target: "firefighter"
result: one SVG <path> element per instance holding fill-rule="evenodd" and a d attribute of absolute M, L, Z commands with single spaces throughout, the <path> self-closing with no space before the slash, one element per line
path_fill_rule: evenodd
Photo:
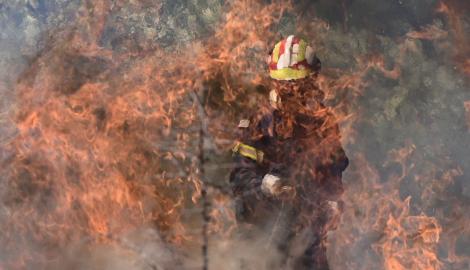
<path fill-rule="evenodd" d="M 348 165 L 348 160 L 341 145 L 339 127 L 332 113 L 322 102 L 324 95 L 317 85 L 317 78 L 321 65 L 312 48 L 305 40 L 292 35 L 276 44 L 268 59 L 269 74 L 272 79 L 269 94 L 269 110 L 262 109 L 260 113 L 246 119 L 241 119 L 238 125 L 239 138 L 232 150 L 235 164 L 230 175 L 230 182 L 235 200 L 237 219 L 240 223 L 252 224 L 263 230 L 271 230 L 274 236 L 272 240 L 282 255 L 276 267 L 280 269 L 328 269 L 325 244 L 326 233 L 335 227 L 341 210 L 340 198 L 343 191 L 341 175 Z"/>

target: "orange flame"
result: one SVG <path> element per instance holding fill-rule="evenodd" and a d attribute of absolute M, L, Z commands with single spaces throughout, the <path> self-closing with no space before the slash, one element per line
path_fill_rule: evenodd
<path fill-rule="evenodd" d="M 10 157 L 2 170 L 7 180 L 3 199 L 9 222 L 0 224 L 1 242 L 7 244 L 2 250 L 10 260 L 0 262 L 0 269 L 23 269 L 37 263 L 45 265 L 72 242 L 87 239 L 92 244 L 98 242 L 115 242 L 114 237 L 149 224 L 158 228 L 166 240 L 180 245 L 199 240 L 200 230 L 192 230 L 203 185 L 197 153 L 198 137 L 201 125 L 218 155 L 227 150 L 234 140 L 235 123 L 241 111 L 258 109 L 266 98 L 256 87 L 270 85 L 265 74 L 264 56 L 278 37 L 273 29 L 285 12 L 291 10 L 292 2 L 273 1 L 267 5 L 255 0 L 234 1 L 220 26 L 210 38 L 178 48 L 171 52 L 159 49 L 141 53 L 117 53 L 100 47 L 98 41 L 103 33 L 107 16 L 111 10 L 111 2 L 106 0 L 86 3 L 77 23 L 77 31 L 59 33 L 56 41 L 34 60 L 19 80 L 16 121 L 18 136 L 4 148 Z M 362 152 L 351 156 L 352 164 L 347 178 L 356 182 L 346 182 L 345 209 L 334 240 L 329 243 L 336 258 L 341 259 L 335 266 L 345 269 L 442 269 L 445 262 L 467 263 L 468 259 L 458 253 L 455 246 L 459 236 L 469 232 L 467 208 L 455 202 L 451 214 L 431 211 L 429 206 L 464 172 L 449 159 L 428 161 L 411 140 L 401 148 L 390 151 L 384 164 L 375 165 Z M 356 65 L 352 71 L 326 69 L 316 82 L 328 101 L 339 99 L 337 106 L 331 110 L 323 109 L 316 112 L 320 117 L 333 113 L 342 125 L 343 144 L 354 145 L 358 135 L 357 122 L 365 117 L 356 105 L 369 82 L 365 79 L 372 69 L 393 80 L 400 80 L 405 53 L 416 50 L 415 39 L 439 40 L 448 38 L 447 31 L 432 25 L 409 33 L 400 46 L 397 60 L 390 69 L 382 55 L 354 55 Z M 212 202 L 210 232 L 228 238 L 236 227 L 230 196 L 211 188 L 209 196 Z M 470 63 L 467 43 L 458 13 L 445 1 L 437 9 L 448 16 L 453 37 L 459 45 L 457 55 L 466 57 L 460 65 L 466 74 L 470 74 Z M 312 42 L 319 47 L 330 26 L 321 20 L 315 19 L 299 24 L 299 31 L 315 38 Z M 415 196 L 401 198 L 399 190 L 410 177 L 419 190 Z M 354 250 L 363 249 L 365 244 L 370 250 L 360 264 L 352 258 Z M 399 168 L 386 176 L 381 175 L 375 166 Z M 425 164 L 436 169 L 425 171 L 417 170 L 418 161 Z M 437 254 L 441 246 L 449 252 L 445 259 Z M 425 201 L 418 212 L 412 203 L 419 200 Z M 202 106 L 193 100 L 194 95 L 205 98 Z M 331 128 L 331 117 L 320 130 Z M 464 102 L 469 120 L 470 104 Z M 321 156 L 320 147 L 311 151 Z M 184 212 L 186 208 L 195 209 L 194 213 Z"/>

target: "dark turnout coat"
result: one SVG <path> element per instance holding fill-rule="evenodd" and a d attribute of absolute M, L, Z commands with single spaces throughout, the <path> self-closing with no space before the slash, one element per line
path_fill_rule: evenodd
<path fill-rule="evenodd" d="M 305 94 L 296 95 L 287 95 L 281 96 L 282 104 L 279 108 L 251 117 L 249 127 L 240 128 L 239 140 L 243 143 L 251 146 L 264 153 L 263 161 L 259 162 L 235 153 L 234 158 L 235 165 L 230 176 L 230 180 L 236 203 L 237 219 L 241 222 L 250 223 L 259 226 L 270 226 L 283 206 L 288 205 L 289 213 L 288 236 L 306 229 L 311 231 L 312 243 L 305 252 L 303 259 L 307 268 L 315 266 L 319 269 L 327 269 L 325 250 L 321 242 L 324 238 L 327 230 L 328 216 L 328 202 L 339 200 L 343 190 L 341 179 L 342 173 L 348 165 L 348 160 L 342 147 L 340 141 L 339 127 L 333 115 L 321 102 L 317 96 Z M 296 193 L 294 198 L 285 200 L 263 194 L 261 190 L 262 179 L 267 173 L 280 176 L 284 185 L 288 185 L 295 188 Z"/>

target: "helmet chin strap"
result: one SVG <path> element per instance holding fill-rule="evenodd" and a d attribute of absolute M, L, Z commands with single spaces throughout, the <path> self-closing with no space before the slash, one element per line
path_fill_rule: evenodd
<path fill-rule="evenodd" d="M 275 109 L 279 109 L 280 108 L 281 100 L 279 95 L 276 90 L 271 90 L 269 94 L 269 99 L 271 107 Z"/>

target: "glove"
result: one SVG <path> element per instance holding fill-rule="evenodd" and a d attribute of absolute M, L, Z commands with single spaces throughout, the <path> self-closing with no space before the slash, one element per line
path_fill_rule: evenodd
<path fill-rule="evenodd" d="M 266 174 L 263 178 L 261 186 L 261 189 L 264 194 L 270 196 L 279 196 L 283 198 L 287 199 L 295 197 L 295 189 L 292 187 L 283 185 L 280 177 L 275 175 L 270 174 Z M 285 195 L 283 196 L 280 195 Z"/>
<path fill-rule="evenodd" d="M 266 195 L 275 195 L 280 192 L 279 191 L 281 188 L 281 181 L 280 177 L 270 174 L 266 174 L 263 178 L 262 182 L 261 187 L 262 192 Z"/>

